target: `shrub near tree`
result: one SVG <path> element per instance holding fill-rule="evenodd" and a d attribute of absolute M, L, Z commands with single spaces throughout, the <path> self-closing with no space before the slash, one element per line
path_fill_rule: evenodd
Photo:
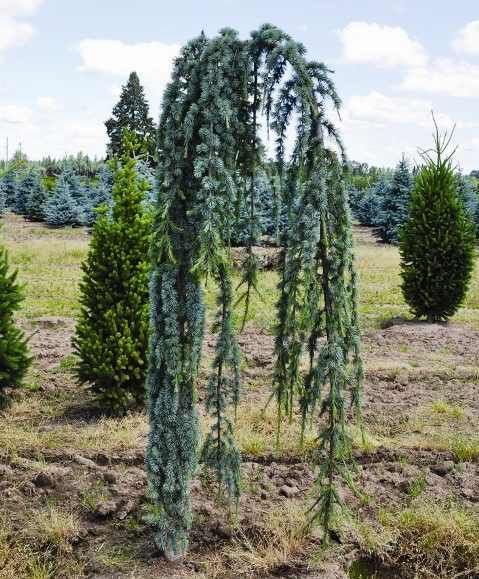
<path fill-rule="evenodd" d="M 103 410 L 119 412 L 144 401 L 149 318 L 148 295 L 148 254 L 152 219 L 143 207 L 148 184 L 138 177 L 134 155 L 135 148 L 134 141 L 128 135 L 125 139 L 125 152 L 118 164 L 114 175 L 112 215 L 104 208 L 94 226 L 88 257 L 84 264 L 80 298 L 81 310 L 73 343 L 78 359 L 76 374 L 80 383 L 89 384 Z"/>
<path fill-rule="evenodd" d="M 28 354 L 27 341 L 22 331 L 17 327 L 14 316 L 20 306 L 22 299 L 21 289 L 17 283 L 17 273 L 10 271 L 7 252 L 5 248 L 0 245 L 0 408 L 8 403 L 7 389 L 19 386 L 30 364 L 30 358 Z"/>
<path fill-rule="evenodd" d="M 80 225 L 82 221 L 81 209 L 73 197 L 70 192 L 70 187 L 64 175 L 61 175 L 57 183 L 55 190 L 46 203 L 44 208 L 45 220 L 48 225 L 59 227 L 68 225 L 73 226 Z"/>
<path fill-rule="evenodd" d="M 17 187 L 16 174 L 14 169 L 9 167 L 3 177 L 2 182 L 6 199 L 5 204 L 7 209 L 12 209 L 15 204 L 17 192 Z"/>
<path fill-rule="evenodd" d="M 390 184 L 382 199 L 376 224 L 375 233 L 383 243 L 398 243 L 399 239 L 399 231 L 402 224 L 406 221 L 408 213 L 408 207 L 413 180 L 406 159 L 403 157 L 397 166 Z"/>
<path fill-rule="evenodd" d="M 420 318 L 425 317 L 429 321 L 445 321 L 455 313 L 465 298 L 470 281 L 474 263 L 475 251 L 475 238 L 473 225 L 467 216 L 461 199 L 458 194 L 456 177 L 452 162 L 453 153 L 447 153 L 452 135 L 441 134 L 435 123 L 434 149 L 423 153 L 425 163 L 416 179 L 416 183 L 411 198 L 408 220 L 402 230 L 400 243 L 402 290 L 406 301 L 415 315 Z"/>

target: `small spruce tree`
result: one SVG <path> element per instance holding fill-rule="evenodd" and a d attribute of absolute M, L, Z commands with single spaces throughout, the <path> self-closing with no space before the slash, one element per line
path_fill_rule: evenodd
<path fill-rule="evenodd" d="M 25 204 L 25 217 L 32 221 L 43 221 L 45 218 L 45 206 L 48 199 L 48 195 L 47 191 L 43 185 L 41 178 L 38 172 L 35 172 L 33 179 L 31 188 Z"/>
<path fill-rule="evenodd" d="M 409 217 L 401 232 L 400 250 L 401 260 L 402 290 L 406 301 L 416 317 L 426 317 L 428 321 L 437 321 L 446 320 L 454 314 L 464 300 L 470 281 L 474 263 L 474 232 L 472 224 L 465 214 L 463 204 L 458 195 L 457 184 L 451 160 L 455 150 L 448 154 L 448 148 L 453 134 L 440 133 L 434 120 L 435 127 L 434 142 L 434 150 L 422 152 L 425 163 L 416 180 L 416 184 L 411 197 Z"/>
<path fill-rule="evenodd" d="M 373 185 L 362 192 L 362 196 L 356 203 L 355 216 L 362 225 L 375 227 L 378 226 L 382 218 L 382 208 L 384 201 L 389 194 L 391 186 L 391 181 L 385 176 L 381 176 Z"/>
<path fill-rule="evenodd" d="M 14 208 L 15 203 L 16 199 L 17 187 L 17 183 L 15 170 L 11 166 L 6 172 L 3 177 L 2 182 L 6 198 L 5 204 L 6 208 L 10 209 Z"/>
<path fill-rule="evenodd" d="M 135 144 L 130 135 L 125 140 L 125 152 L 115 171 L 113 191 L 113 208 L 109 214 L 105 205 L 94 226 L 88 257 L 83 266 L 83 279 L 81 283 L 81 310 L 73 343 L 78 359 L 76 374 L 80 383 L 89 383 L 99 402 L 105 410 L 122 411 L 132 405 L 142 403 L 145 396 L 145 381 L 149 318 L 148 293 L 148 253 L 151 225 L 150 215 L 145 211 L 143 203 L 148 185 L 138 177 L 134 158 Z"/>
<path fill-rule="evenodd" d="M 75 200 L 70 193 L 70 187 L 62 174 L 57 183 L 55 190 L 46 203 L 44 209 L 46 223 L 52 226 L 59 227 L 69 225 L 73 226 L 81 224 L 82 220 L 81 212 Z"/>
<path fill-rule="evenodd" d="M 34 168 L 30 168 L 19 182 L 17 189 L 15 212 L 30 219 L 37 220 L 42 220 L 43 216 L 43 206 L 46 200 L 46 195 L 43 188 L 39 172 Z"/>
<path fill-rule="evenodd" d="M 21 289 L 17 283 L 17 271 L 10 272 L 7 252 L 5 248 L 0 245 L 0 408 L 8 403 L 7 388 L 19 386 L 30 364 L 30 358 L 28 354 L 27 341 L 22 331 L 17 327 L 14 316 L 15 312 L 19 309 L 22 299 Z"/>
<path fill-rule="evenodd" d="M 0 215 L 4 213 L 6 205 L 6 198 L 5 189 L 2 182 L 0 180 Z"/>
<path fill-rule="evenodd" d="M 403 156 L 395 171 L 389 188 L 386 195 L 383 197 L 377 221 L 376 233 L 380 240 L 385 243 L 393 243 L 397 244 L 399 240 L 399 230 L 402 225 L 407 220 L 409 199 L 412 187 L 412 179 L 408 164 L 404 156 Z"/>

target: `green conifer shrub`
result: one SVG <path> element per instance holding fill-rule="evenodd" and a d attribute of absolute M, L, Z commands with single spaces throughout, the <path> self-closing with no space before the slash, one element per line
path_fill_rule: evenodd
<path fill-rule="evenodd" d="M 63 173 L 58 180 L 54 191 L 50 196 L 44 206 L 45 221 L 49 225 L 55 227 L 68 226 L 76 226 L 81 224 L 83 220 L 82 218 L 81 209 L 76 201 L 71 194 L 69 185 Z"/>
<path fill-rule="evenodd" d="M 474 264 L 475 251 L 474 232 L 473 225 L 466 215 L 462 200 L 458 197 L 457 182 L 452 161 L 453 153 L 447 151 L 452 136 L 445 132 L 441 135 L 435 123 L 434 150 L 422 153 L 425 163 L 416 179 L 416 183 L 411 198 L 408 220 L 402 229 L 400 245 L 402 286 L 403 295 L 414 314 L 419 318 L 424 317 L 431 321 L 445 321 L 455 313 L 464 300 L 469 284 Z"/>
<path fill-rule="evenodd" d="M 0 245 L 0 408 L 8 403 L 7 389 L 19 386 L 30 364 L 31 360 L 28 354 L 27 341 L 22 331 L 17 327 L 14 316 L 18 310 L 23 299 L 20 287 L 17 282 L 17 271 L 10 271 L 7 250 Z"/>
<path fill-rule="evenodd" d="M 48 199 L 47 192 L 43 185 L 39 172 L 35 170 L 31 170 L 31 175 L 27 183 L 28 187 L 26 194 L 26 197 L 24 210 L 24 214 L 26 218 L 32 221 L 43 221 L 45 217 L 45 205 Z"/>
<path fill-rule="evenodd" d="M 151 219 L 143 204 L 147 188 L 147 183 L 138 178 L 134 153 L 135 149 L 133 141 L 127 137 L 125 153 L 116 168 L 112 193 L 114 205 L 109 213 L 105 205 L 94 226 L 87 259 L 83 266 L 83 275 L 80 300 L 81 310 L 73 343 L 78 359 L 76 374 L 79 382 L 89 384 L 103 410 L 118 412 L 143 402 L 146 394 L 145 381 L 149 318 L 148 295 L 148 252 L 151 233 Z"/>
<path fill-rule="evenodd" d="M 405 222 L 407 218 L 410 195 L 413 183 L 407 160 L 403 157 L 397 166 L 392 179 L 388 187 L 381 196 L 381 201 L 377 217 L 375 221 L 375 233 L 382 242 L 397 244 L 399 240 L 399 233 L 401 225 Z"/>

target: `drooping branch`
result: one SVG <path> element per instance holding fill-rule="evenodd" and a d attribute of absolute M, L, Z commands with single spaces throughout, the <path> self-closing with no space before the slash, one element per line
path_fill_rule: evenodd
<path fill-rule="evenodd" d="M 247 199 L 248 253 L 241 274 L 247 319 L 250 294 L 256 283 L 256 264 L 253 249 L 257 208 L 255 186 L 263 149 L 258 135 L 259 115 L 264 113 L 268 130 L 275 134 L 278 201 L 287 220 L 281 238 L 283 253 L 275 347 L 277 358 L 274 380 L 279 415 L 293 418 L 297 402 L 301 408 L 304 423 L 315 417 L 321 407 L 329 418 L 320 435 L 325 458 L 318 478 L 321 488 L 314 514 L 328 527 L 337 495 L 332 481 L 337 474 L 344 474 L 342 449 L 347 447 L 344 402 L 349 391 L 359 408 L 361 376 L 353 268 L 347 205 L 341 181 L 342 146 L 337 131 L 325 114 L 328 104 L 337 109 L 340 103 L 326 66 L 306 61 L 305 48 L 273 25 L 264 25 L 244 42 L 229 28 L 210 41 L 203 35 L 186 45 L 175 64 L 172 80 L 165 92 L 158 140 L 159 192 L 153 251 L 154 265 L 151 284 L 151 310 L 152 332 L 149 377 L 150 433 L 147 458 L 150 491 L 154 504 L 150 518 L 156 530 L 156 541 L 171 559 L 185 553 L 191 521 L 189 484 L 195 469 L 198 440 L 195 389 L 203 339 L 204 312 L 202 284 L 211 277 L 218 287 L 217 318 L 212 330 L 216 338 L 216 352 L 208 386 L 206 406 L 212 425 L 201 454 L 202 461 L 216 472 L 219 487 L 225 487 L 230 498 L 238 499 L 240 455 L 235 445 L 233 415 L 239 399 L 239 352 L 234 334 L 232 277 L 229 249 L 236 207 Z M 296 124 L 296 140 L 289 160 L 287 152 L 287 135 Z M 302 373 L 302 356 L 307 349 L 310 369 Z M 329 149 L 323 141 L 323 133 L 332 145 Z"/>

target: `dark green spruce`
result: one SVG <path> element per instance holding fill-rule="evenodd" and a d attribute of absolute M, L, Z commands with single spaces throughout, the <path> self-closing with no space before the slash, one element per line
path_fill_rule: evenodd
<path fill-rule="evenodd" d="M 444 321 L 451 317 L 464 301 L 470 282 L 475 260 L 475 236 L 473 224 L 466 214 L 463 202 L 458 193 L 456 176 L 452 161 L 454 151 L 447 152 L 452 135 L 441 134 L 435 126 L 434 147 L 431 151 L 423 153 L 424 165 L 416 179 L 416 183 L 411 198 L 408 220 L 402 229 L 400 242 L 402 289 L 406 301 L 417 318 L 425 318 L 429 321 Z"/>
<path fill-rule="evenodd" d="M 17 282 L 17 272 L 10 270 L 7 251 L 0 244 L 0 407 L 4 406 L 9 402 L 8 389 L 18 387 L 23 379 L 30 364 L 31 360 L 28 353 L 27 342 L 23 332 L 17 326 L 15 316 L 20 307 L 23 298 L 20 286 Z"/>
<path fill-rule="evenodd" d="M 120 156 L 124 153 L 123 144 L 123 132 L 127 130 L 136 137 L 139 142 L 146 148 L 148 161 L 150 165 L 155 158 L 156 140 L 156 129 L 153 120 L 149 115 L 149 106 L 145 96 L 143 87 L 136 72 L 132 72 L 129 77 L 128 82 L 122 88 L 119 101 L 112 110 L 112 117 L 105 122 L 106 129 L 109 139 L 107 150 L 108 157 Z"/>

